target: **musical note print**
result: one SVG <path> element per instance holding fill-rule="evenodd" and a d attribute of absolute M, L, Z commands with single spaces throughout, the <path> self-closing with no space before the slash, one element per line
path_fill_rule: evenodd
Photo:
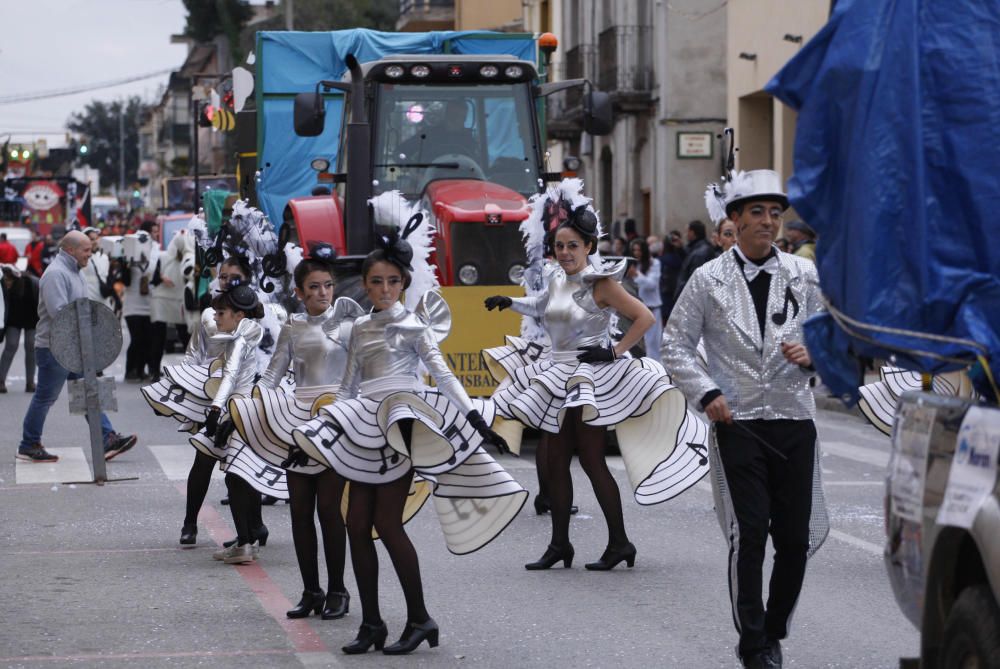
<path fill-rule="evenodd" d="M 686 445 L 690 450 L 694 451 L 699 458 L 698 462 L 699 466 L 704 466 L 708 463 L 707 454 L 707 447 L 703 444 L 691 442 L 687 442 Z"/>
<path fill-rule="evenodd" d="M 799 314 L 799 304 L 793 293 L 790 286 L 786 286 L 784 298 L 784 306 L 782 312 L 778 313 L 772 314 L 772 322 L 780 326 L 785 324 L 787 320 L 789 304 L 791 304 L 793 308 L 792 318 L 794 319 Z"/>
<path fill-rule="evenodd" d="M 267 477 L 271 477 L 266 482 L 268 486 L 273 487 L 283 474 L 282 470 L 277 469 L 270 465 L 264 465 L 260 471 L 255 473 L 256 478 L 263 480 Z"/>
<path fill-rule="evenodd" d="M 391 450 L 388 446 L 380 448 L 379 451 L 382 463 L 379 469 L 379 474 L 384 475 L 388 470 L 388 463 L 390 462 L 394 465 L 399 462 L 399 454 L 393 450 L 390 458 L 386 459 L 386 450 Z"/>
<path fill-rule="evenodd" d="M 171 401 L 177 403 L 183 402 L 186 396 L 186 392 L 184 388 L 176 383 L 172 383 L 168 388 L 165 394 L 160 397 L 160 402 L 166 402 Z"/>

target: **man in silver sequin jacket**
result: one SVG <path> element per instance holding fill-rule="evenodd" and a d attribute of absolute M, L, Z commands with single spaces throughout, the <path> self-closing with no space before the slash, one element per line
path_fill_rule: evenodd
<path fill-rule="evenodd" d="M 801 589 L 810 542 L 809 530 L 816 451 L 815 404 L 808 383 L 813 371 L 801 324 L 821 308 L 817 274 L 812 263 L 777 250 L 773 245 L 788 203 L 777 174 L 767 169 L 733 175 L 722 197 L 726 215 L 737 224 L 737 246 L 696 270 L 672 310 L 663 338 L 663 359 L 669 373 L 691 402 L 701 407 L 714 425 L 723 498 L 724 528 L 731 545 L 730 586 L 734 619 L 740 636 L 738 652 L 745 667 L 781 667 L 780 639 L 787 637 L 788 623 Z M 762 572 L 766 539 L 770 532 L 776 552 L 766 609 L 762 601 Z M 703 341 L 708 368 L 698 362 L 697 346 Z"/>

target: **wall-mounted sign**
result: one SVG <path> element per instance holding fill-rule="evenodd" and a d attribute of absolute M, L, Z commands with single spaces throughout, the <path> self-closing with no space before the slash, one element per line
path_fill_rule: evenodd
<path fill-rule="evenodd" d="M 677 133 L 677 158 L 682 159 L 709 159 L 713 157 L 714 151 L 713 133 L 709 132 L 697 132 L 683 131 Z"/>

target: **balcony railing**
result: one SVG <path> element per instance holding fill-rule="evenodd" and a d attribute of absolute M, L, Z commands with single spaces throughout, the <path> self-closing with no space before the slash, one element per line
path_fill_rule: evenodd
<path fill-rule="evenodd" d="M 652 34 L 650 26 L 621 25 L 609 27 L 598 35 L 599 60 L 598 85 L 601 90 L 609 92 L 618 98 L 640 96 L 648 96 L 654 85 L 653 67 Z"/>

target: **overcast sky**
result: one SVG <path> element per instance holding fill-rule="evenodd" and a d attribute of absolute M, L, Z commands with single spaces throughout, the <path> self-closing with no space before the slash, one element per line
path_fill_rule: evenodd
<path fill-rule="evenodd" d="M 102 82 L 181 66 L 186 55 L 186 45 L 170 44 L 170 36 L 184 31 L 185 11 L 181 0 L 0 0 L 0 98 Z M 12 133 L 12 143 L 29 142 L 43 132 L 59 132 L 46 137 L 50 146 L 63 146 L 66 122 L 72 113 L 81 110 L 92 99 L 111 101 L 132 95 L 140 95 L 146 101 L 155 100 L 159 86 L 166 83 L 168 74 L 153 78 L 90 92 L 29 102 L 0 104 L 0 144 Z"/>

